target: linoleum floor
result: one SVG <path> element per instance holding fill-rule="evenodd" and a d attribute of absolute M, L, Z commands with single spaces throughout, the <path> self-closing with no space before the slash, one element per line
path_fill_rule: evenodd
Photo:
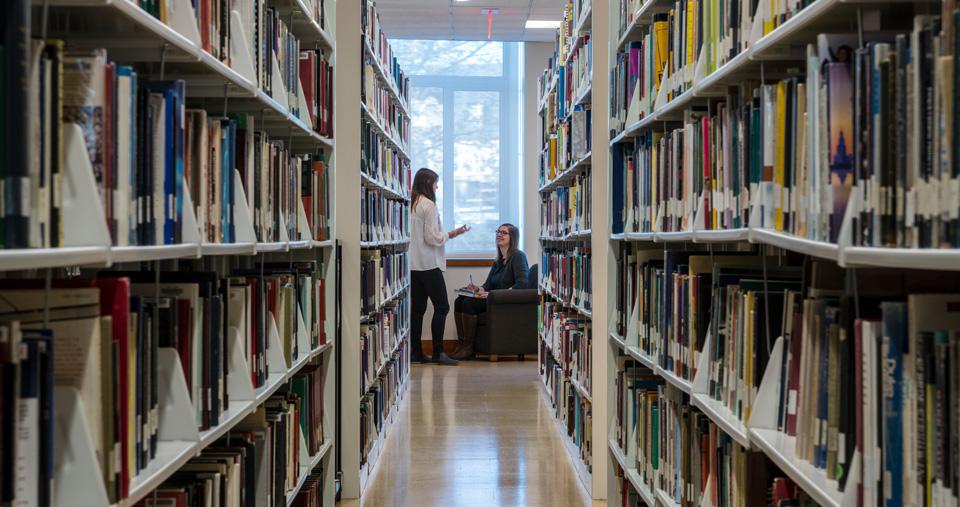
<path fill-rule="evenodd" d="M 415 365 L 399 416 L 386 442 L 371 480 L 362 496 L 362 507 L 399 506 L 538 506 L 579 507 L 592 505 L 576 475 L 555 423 L 540 397 L 544 395 L 538 376 L 535 362 L 503 362 L 469 361 L 455 367 Z M 342 506 L 359 505 L 354 502 L 342 502 Z"/>

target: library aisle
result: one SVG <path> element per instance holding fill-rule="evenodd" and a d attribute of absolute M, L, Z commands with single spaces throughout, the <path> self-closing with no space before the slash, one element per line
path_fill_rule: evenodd
<path fill-rule="evenodd" d="M 408 390 L 371 482 L 364 491 L 362 504 L 356 500 L 340 503 L 342 507 L 367 506 L 461 506 L 522 505 L 587 506 L 590 501 L 579 481 L 552 417 L 541 399 L 544 395 L 534 362 L 462 362 L 458 367 L 416 366 L 412 368 Z"/>

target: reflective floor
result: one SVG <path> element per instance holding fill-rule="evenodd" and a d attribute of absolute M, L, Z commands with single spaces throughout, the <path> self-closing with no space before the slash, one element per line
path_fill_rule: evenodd
<path fill-rule="evenodd" d="M 470 361 L 455 367 L 417 366 L 413 368 L 409 390 L 372 480 L 363 495 L 363 506 L 564 506 L 579 507 L 591 504 L 575 473 L 556 426 L 539 396 L 543 396 L 537 375 L 535 362 L 502 362 Z"/>

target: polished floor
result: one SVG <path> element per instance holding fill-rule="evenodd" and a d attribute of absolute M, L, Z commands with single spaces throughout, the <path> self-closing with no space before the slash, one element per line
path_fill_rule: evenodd
<path fill-rule="evenodd" d="M 469 361 L 456 367 L 414 366 L 409 390 L 370 483 L 362 495 L 364 507 L 383 506 L 587 506 L 592 505 L 575 473 L 556 426 L 540 397 L 544 395 L 539 384 L 535 362 L 503 362 Z"/>

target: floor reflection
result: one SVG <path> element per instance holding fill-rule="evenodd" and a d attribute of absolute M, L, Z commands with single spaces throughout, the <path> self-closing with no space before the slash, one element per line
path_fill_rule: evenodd
<path fill-rule="evenodd" d="M 371 482 L 363 495 L 363 506 L 562 506 L 579 507 L 591 504 L 576 476 L 553 422 L 539 398 L 542 394 L 534 362 L 508 362 L 494 363 L 471 361 L 456 367 L 418 366 L 413 367 L 410 389 Z"/>

